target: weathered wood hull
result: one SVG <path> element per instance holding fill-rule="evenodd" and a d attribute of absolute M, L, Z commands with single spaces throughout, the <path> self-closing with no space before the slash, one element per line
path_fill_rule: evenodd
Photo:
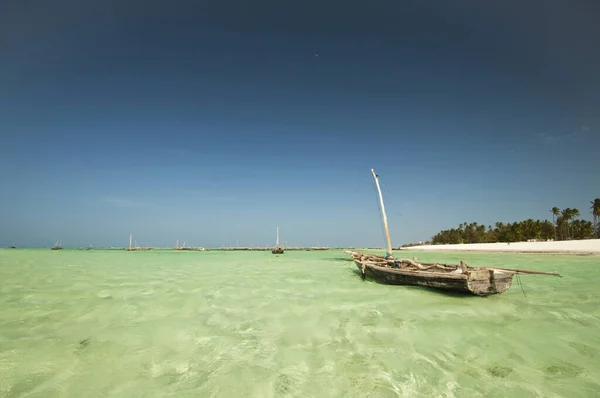
<path fill-rule="evenodd" d="M 380 266 L 359 261 L 355 259 L 354 262 L 362 273 L 364 264 L 364 273 L 368 276 L 381 283 L 396 285 L 407 285 L 427 287 L 459 293 L 471 294 L 479 296 L 485 296 L 502 293 L 510 288 L 514 273 L 500 270 L 482 268 L 478 270 L 471 270 L 463 274 L 459 274 L 444 272 L 435 272 L 415 270 L 405 270 L 394 268 Z"/>
<path fill-rule="evenodd" d="M 284 250 L 280 248 L 276 249 L 274 249 L 272 250 L 272 254 L 284 254 Z"/>

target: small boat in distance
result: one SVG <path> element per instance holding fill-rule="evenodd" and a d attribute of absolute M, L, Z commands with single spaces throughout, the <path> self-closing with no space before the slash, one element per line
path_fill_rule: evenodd
<path fill-rule="evenodd" d="M 134 247 L 135 250 L 138 250 L 145 251 L 153 249 L 150 247 L 145 247 L 139 246 L 137 245 L 137 241 L 133 241 L 135 242 Z"/>
<path fill-rule="evenodd" d="M 59 240 L 58 240 L 54 246 L 50 248 L 52 249 L 50 250 L 62 250 L 62 247 Z"/>
<path fill-rule="evenodd" d="M 279 246 L 279 227 L 277 227 L 276 238 L 276 245 L 274 249 L 272 250 L 272 254 L 284 254 L 284 250 L 280 247 Z"/>
<path fill-rule="evenodd" d="M 132 245 L 133 241 L 132 243 L 132 235 L 130 232 L 130 236 L 129 247 L 125 249 L 128 251 L 135 251 L 136 249 L 137 248 Z"/>
<path fill-rule="evenodd" d="M 186 246 L 186 242 L 184 241 L 182 246 L 179 246 L 179 239 L 177 239 L 176 246 L 172 249 L 177 250 L 193 250 L 193 248 L 191 247 Z"/>
<path fill-rule="evenodd" d="M 351 251 L 346 250 L 345 253 L 350 254 L 361 273 L 363 281 L 367 275 L 381 283 L 397 285 L 408 285 L 428 287 L 454 292 L 471 294 L 479 296 L 485 296 L 502 293 L 510 288 L 514 274 L 537 274 L 561 276 L 556 272 L 544 272 L 494 267 L 472 267 L 461 261 L 460 265 L 456 265 L 436 263 L 419 263 L 416 258 L 411 259 L 395 259 L 392 254 L 392 248 L 385 210 L 378 178 L 373 169 L 371 171 L 374 178 L 379 198 L 380 205 L 387 246 L 387 252 L 385 256 Z"/>

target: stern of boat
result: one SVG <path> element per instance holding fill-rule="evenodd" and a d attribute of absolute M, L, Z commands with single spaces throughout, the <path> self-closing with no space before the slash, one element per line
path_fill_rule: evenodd
<path fill-rule="evenodd" d="M 485 269 L 483 270 L 475 270 L 467 273 L 467 284 L 469 291 L 476 295 L 485 296 L 502 293 L 510 288 L 515 273 L 494 269 Z"/>

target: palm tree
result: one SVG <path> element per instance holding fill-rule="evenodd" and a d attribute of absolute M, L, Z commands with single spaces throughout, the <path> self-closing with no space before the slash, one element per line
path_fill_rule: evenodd
<path fill-rule="evenodd" d="M 593 224 L 597 239 L 599 236 L 600 238 L 600 232 L 598 226 L 598 217 L 600 217 L 600 198 L 596 198 L 594 201 L 590 202 L 592 204 L 591 208 L 591 212 L 593 216 L 594 220 L 594 224 Z"/>
<path fill-rule="evenodd" d="M 554 234 L 554 238 L 556 241 L 556 228 L 555 217 L 558 217 L 560 213 L 560 209 L 557 207 L 553 207 L 550 211 L 552 212 L 553 216 Z"/>
<path fill-rule="evenodd" d="M 561 234 L 561 240 L 569 240 L 569 222 L 572 216 L 572 208 L 566 208 L 561 210 L 560 215 L 557 219 L 557 226 L 559 227 Z"/>
<path fill-rule="evenodd" d="M 564 221 L 564 226 L 566 229 L 566 237 L 567 239 L 571 239 L 571 232 L 572 230 L 571 225 L 571 221 L 575 219 L 580 215 L 579 210 L 575 208 L 571 209 L 572 208 L 565 208 L 567 209 L 563 209 L 561 216 Z"/>
<path fill-rule="evenodd" d="M 580 213 L 578 209 L 577 208 L 573 208 L 572 210 L 571 208 L 571 219 L 575 219 L 575 218 L 579 217 Z"/>

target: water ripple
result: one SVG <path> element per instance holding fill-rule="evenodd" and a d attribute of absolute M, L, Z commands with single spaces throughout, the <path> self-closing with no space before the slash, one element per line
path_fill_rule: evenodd
<path fill-rule="evenodd" d="M 449 296 L 426 289 L 383 285 L 360 279 L 351 262 L 339 261 L 340 252 L 290 252 L 278 257 L 259 252 L 149 252 L 99 251 L 0 250 L 0 396 L 90 396 L 139 397 L 232 396 L 265 397 L 293 396 L 312 397 L 407 397 L 600 396 L 600 385 L 594 376 L 600 372 L 600 299 L 595 281 L 599 278 L 598 257 L 497 254 L 418 253 L 422 261 L 454 261 L 462 259 L 473 265 L 499 265 L 560 271 L 569 283 L 549 277 L 522 277 L 526 297 L 515 286 L 504 294 L 486 298 Z"/>

